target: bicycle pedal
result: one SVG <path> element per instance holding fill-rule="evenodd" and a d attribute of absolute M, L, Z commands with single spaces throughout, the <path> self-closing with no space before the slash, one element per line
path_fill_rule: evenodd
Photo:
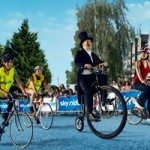
<path fill-rule="evenodd" d="M 100 122 L 101 120 L 101 118 L 96 118 L 98 119 L 94 121 L 96 122 Z"/>
<path fill-rule="evenodd" d="M 144 108 L 141 112 L 142 116 L 142 119 L 147 119 L 149 116 L 149 114 L 147 110 L 145 109 Z"/>
<path fill-rule="evenodd" d="M 131 111 L 133 112 L 132 113 L 136 116 L 140 118 L 142 118 L 142 115 L 140 110 L 139 109 L 135 109 Z"/>

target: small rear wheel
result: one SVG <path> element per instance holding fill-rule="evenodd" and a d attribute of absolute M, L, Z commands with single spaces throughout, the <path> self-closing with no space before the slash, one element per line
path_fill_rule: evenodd
<path fill-rule="evenodd" d="M 80 117 L 80 116 L 76 118 L 75 122 L 75 126 L 78 131 L 82 131 L 84 127 L 84 121 L 83 117 Z"/>

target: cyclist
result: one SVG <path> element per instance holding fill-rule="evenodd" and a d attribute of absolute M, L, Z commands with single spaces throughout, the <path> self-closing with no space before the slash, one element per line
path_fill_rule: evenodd
<path fill-rule="evenodd" d="M 14 79 L 24 95 L 26 95 L 24 88 L 21 82 L 20 83 L 20 79 L 16 70 L 14 66 L 13 65 L 13 61 L 14 59 L 12 55 L 10 54 L 5 54 L 2 59 L 3 66 L 0 69 L 0 99 L 9 98 L 9 92 L 14 82 Z M 2 123 L 3 124 L 5 123 L 8 117 L 9 112 L 10 112 L 13 105 L 10 103 L 8 103 L 8 106 L 6 112 L 2 114 L 2 116 L 4 120 Z"/>
<path fill-rule="evenodd" d="M 35 99 L 38 101 L 39 100 L 38 95 L 38 93 L 42 85 L 44 85 L 45 88 L 48 93 L 51 94 L 52 89 L 51 88 L 51 87 L 47 85 L 46 80 L 43 74 L 42 75 L 43 68 L 40 66 L 36 66 L 34 70 L 36 72 L 34 73 L 30 76 L 28 81 L 26 85 L 25 91 L 31 95 L 30 100 L 30 109 L 31 113 L 35 113 L 34 112 L 33 104 Z M 40 124 L 40 122 L 38 118 L 38 116 L 35 117 L 37 117 L 36 119 L 36 123 L 39 124 Z M 38 106 L 37 105 L 36 111 L 38 110 Z"/>
<path fill-rule="evenodd" d="M 137 60 L 135 64 L 136 72 L 136 74 L 133 80 L 133 88 L 138 90 L 141 91 L 141 94 L 137 100 L 138 101 L 134 100 L 133 101 L 137 108 L 142 109 L 144 109 L 145 101 L 148 100 L 148 110 L 150 113 L 150 86 L 148 85 L 147 78 L 148 73 L 150 73 L 150 63 L 148 62 L 149 56 L 148 48 L 146 47 L 142 47 L 140 50 L 140 52 L 141 60 Z"/>
<path fill-rule="evenodd" d="M 80 40 L 80 47 L 81 49 L 77 51 L 74 62 L 77 67 L 78 71 L 77 76 L 78 94 L 78 98 L 79 104 L 81 101 L 81 96 L 83 96 L 83 98 L 87 103 L 88 110 L 90 114 L 90 116 L 89 114 L 91 120 L 96 120 L 99 118 L 93 112 L 93 97 L 95 93 L 93 89 L 91 87 L 93 83 L 95 80 L 95 76 L 91 71 L 92 66 L 95 66 L 105 62 L 101 61 L 96 54 L 92 52 L 92 46 L 93 38 L 89 36 L 87 32 L 83 31 L 78 36 Z M 107 83 L 107 77 L 104 75 L 100 74 L 99 77 L 99 81 L 101 85 L 106 85 Z"/>

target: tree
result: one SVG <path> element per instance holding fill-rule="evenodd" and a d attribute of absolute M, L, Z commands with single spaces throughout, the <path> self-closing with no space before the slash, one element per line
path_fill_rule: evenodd
<path fill-rule="evenodd" d="M 42 66 L 43 68 L 43 74 L 44 74 L 47 81 L 49 84 L 51 81 L 51 73 L 48 67 L 47 61 L 46 61 L 44 52 L 41 48 L 40 50 L 40 44 L 37 40 L 38 38 L 38 34 L 29 31 L 28 20 L 24 20 L 21 26 L 18 30 L 20 31 L 15 33 L 14 33 L 12 38 L 9 43 L 9 41 L 8 40 L 5 47 L 7 47 L 10 43 L 10 46 L 12 50 L 8 52 L 11 53 L 14 57 L 14 64 L 18 71 L 21 78 L 21 81 L 25 84 L 26 84 L 29 77 L 34 71 L 34 67 L 38 65 Z M 5 53 L 9 51 L 8 50 L 4 50 Z"/>
<path fill-rule="evenodd" d="M 3 48 L 1 44 L 0 45 L 0 58 L 1 58 L 2 58 L 2 54 Z M 2 60 L 0 59 L 0 65 L 2 64 Z"/>
<path fill-rule="evenodd" d="M 131 38 L 132 40 L 134 36 L 134 31 L 130 24 L 129 23 L 125 15 L 125 11 L 127 11 L 127 9 L 125 5 L 124 0 L 115 0 L 111 3 L 110 3 L 106 0 L 87 0 L 87 3 L 82 7 L 81 8 L 77 7 L 77 16 L 78 24 L 77 22 L 78 29 L 75 34 L 74 38 L 75 42 L 75 47 L 71 49 L 73 57 L 74 57 L 77 50 L 79 50 L 79 43 L 78 34 L 82 31 L 86 31 L 92 36 L 94 40 L 93 45 L 93 51 L 99 56 L 101 56 L 101 59 L 107 62 L 110 68 L 109 78 L 112 80 L 116 79 L 118 77 L 123 74 L 124 70 L 123 69 L 123 61 L 124 57 L 128 56 L 128 52 L 130 49 Z M 76 69 L 72 68 L 71 72 L 67 71 L 66 73 L 67 77 L 71 76 L 76 75 Z M 73 65 L 72 63 L 72 67 L 76 67 Z M 73 82 L 75 81 L 70 81 Z"/>

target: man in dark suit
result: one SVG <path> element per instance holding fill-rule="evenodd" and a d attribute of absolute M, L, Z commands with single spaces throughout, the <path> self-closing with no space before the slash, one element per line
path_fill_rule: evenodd
<path fill-rule="evenodd" d="M 96 120 L 97 118 L 97 116 L 92 113 L 93 109 L 93 97 L 95 93 L 91 87 L 92 84 L 95 80 L 95 75 L 91 72 L 91 68 L 99 64 L 104 63 L 103 61 L 99 59 L 99 58 L 96 54 L 92 52 L 91 45 L 92 47 L 93 38 L 88 35 L 87 32 L 81 32 L 78 37 L 81 41 L 80 42 L 80 46 L 81 50 L 78 50 L 76 54 L 75 59 L 74 61 L 76 66 L 78 70 L 77 76 L 78 94 L 78 99 L 80 104 L 81 94 L 82 93 L 83 98 L 87 105 L 88 110 L 90 114 L 90 118 L 93 120 Z M 107 78 L 105 75 L 101 75 L 100 74 L 99 79 L 101 85 L 106 85 L 107 83 Z"/>

